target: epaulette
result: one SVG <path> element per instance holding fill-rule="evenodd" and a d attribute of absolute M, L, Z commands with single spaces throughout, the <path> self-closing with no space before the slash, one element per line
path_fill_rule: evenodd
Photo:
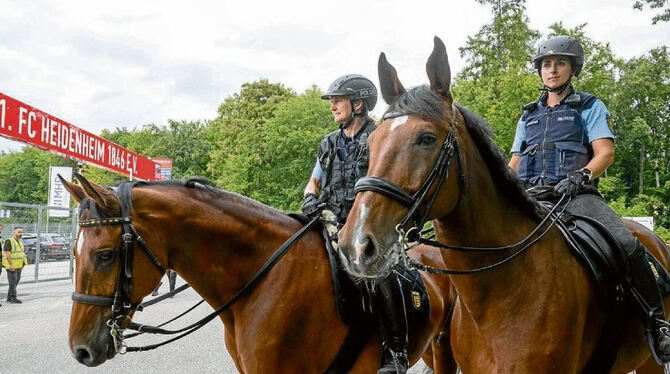
<path fill-rule="evenodd" d="M 530 112 L 534 111 L 537 107 L 538 105 L 537 101 L 533 101 L 522 106 L 522 110 L 525 112 L 526 111 Z"/>

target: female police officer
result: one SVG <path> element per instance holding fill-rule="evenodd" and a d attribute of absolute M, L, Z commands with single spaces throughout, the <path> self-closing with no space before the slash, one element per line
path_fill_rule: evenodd
<path fill-rule="evenodd" d="M 527 186 L 553 186 L 555 193 L 573 198 L 565 209 L 569 212 L 594 218 L 605 225 L 621 242 L 629 260 L 632 279 L 629 286 L 642 308 L 646 321 L 647 335 L 652 355 L 658 363 L 670 362 L 670 325 L 665 320 L 662 299 L 643 247 L 626 229 L 620 219 L 605 203 L 595 190 L 597 179 L 614 161 L 614 136 L 608 124 L 610 120 L 608 111 L 602 101 L 590 94 L 573 90 L 571 82 L 572 76 L 578 76 L 584 64 L 584 54 L 580 41 L 568 36 L 555 36 L 541 43 L 533 61 L 543 84 L 543 93 L 538 101 L 525 105 L 523 114 L 517 125 L 509 166 Z"/>
<path fill-rule="evenodd" d="M 311 177 L 304 191 L 303 212 L 308 215 L 321 214 L 321 218 L 331 235 L 332 246 L 337 248 L 337 232 L 345 222 L 355 198 L 354 187 L 357 180 L 367 174 L 369 155 L 367 144 L 367 137 L 376 127 L 367 112 L 373 109 L 377 100 L 377 90 L 370 80 L 358 74 L 349 74 L 338 78 L 330 85 L 322 99 L 331 101 L 331 110 L 335 122 L 339 124 L 339 129 L 324 136 L 321 141 L 318 157 Z M 384 339 L 381 367 L 377 373 L 405 373 L 407 369 L 407 325 L 403 300 L 395 274 L 391 273 L 386 279 L 378 283 L 373 292 L 372 296 L 375 312 L 379 318 Z"/>

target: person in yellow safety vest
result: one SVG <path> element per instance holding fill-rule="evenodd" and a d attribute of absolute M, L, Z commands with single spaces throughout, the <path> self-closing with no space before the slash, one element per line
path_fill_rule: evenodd
<path fill-rule="evenodd" d="M 23 302 L 17 298 L 16 288 L 20 280 L 22 268 L 29 263 L 25 254 L 24 246 L 21 240 L 23 232 L 23 227 L 16 227 L 13 232 L 13 236 L 4 242 L 2 250 L 2 266 L 7 269 L 9 288 L 6 302 L 11 303 L 19 304 Z"/>

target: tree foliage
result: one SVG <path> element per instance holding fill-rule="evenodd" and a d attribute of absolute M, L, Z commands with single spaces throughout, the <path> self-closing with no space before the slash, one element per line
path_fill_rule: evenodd
<path fill-rule="evenodd" d="M 664 21 L 665 22 L 670 21 L 670 6 L 667 0 L 636 0 L 633 6 L 634 9 L 641 10 L 644 8 L 645 4 L 652 9 L 662 9 L 660 13 L 656 15 L 652 18 L 652 24 L 656 25 L 655 24 L 660 21 Z"/>

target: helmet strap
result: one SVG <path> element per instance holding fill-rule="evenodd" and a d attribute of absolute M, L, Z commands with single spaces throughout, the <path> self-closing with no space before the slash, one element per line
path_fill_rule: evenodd
<path fill-rule="evenodd" d="M 572 76 L 571 76 L 566 83 L 556 88 L 551 88 L 543 84 L 543 87 L 539 89 L 541 91 L 554 93 L 558 95 L 562 94 L 568 87 L 572 87 L 571 82 L 571 80 Z"/>

